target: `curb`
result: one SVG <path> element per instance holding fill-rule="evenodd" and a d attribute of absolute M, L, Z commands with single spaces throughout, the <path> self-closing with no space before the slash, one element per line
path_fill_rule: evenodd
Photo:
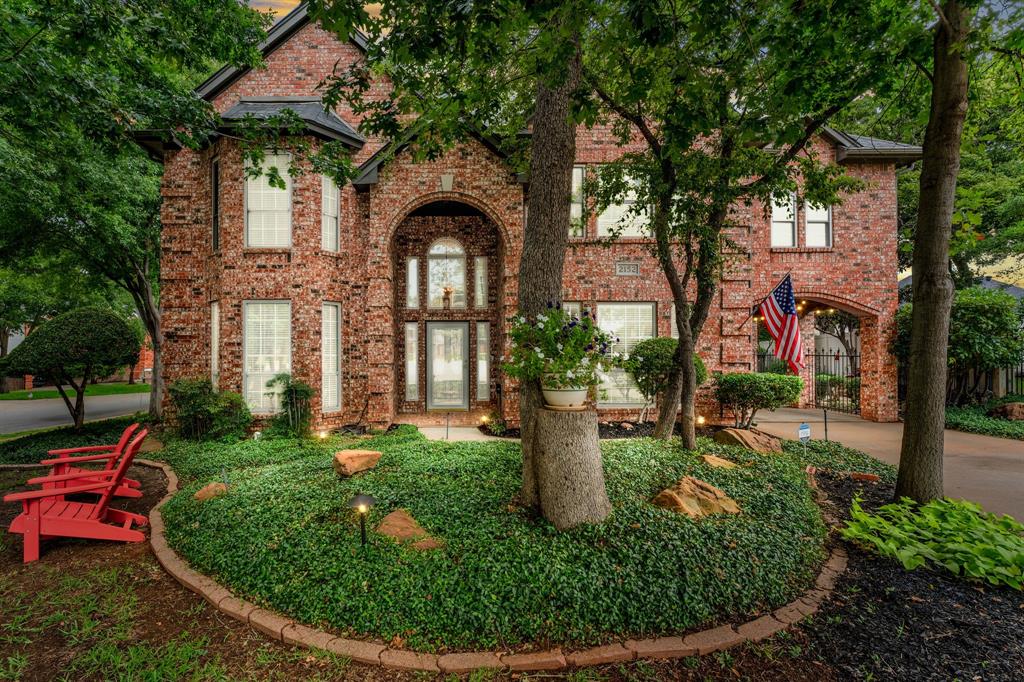
<path fill-rule="evenodd" d="M 151 546 L 158 561 L 166 571 L 182 585 L 202 597 L 223 613 L 245 623 L 272 639 L 298 646 L 327 650 L 359 662 L 398 670 L 455 673 L 465 673 L 480 669 L 529 672 L 578 668 L 643 659 L 674 659 L 716 652 L 769 638 L 817 612 L 821 603 L 830 597 L 837 578 L 847 569 L 847 552 L 841 547 L 835 547 L 816 579 L 814 586 L 797 599 L 773 612 L 743 623 L 722 625 L 685 635 L 626 640 L 567 653 L 558 648 L 526 653 L 482 651 L 436 654 L 391 648 L 380 642 L 338 637 L 255 605 L 238 597 L 211 579 L 191 569 L 167 544 L 160 509 L 178 490 L 178 478 L 168 464 L 137 458 L 135 464 L 161 469 L 168 480 L 167 494 L 150 510 Z"/>

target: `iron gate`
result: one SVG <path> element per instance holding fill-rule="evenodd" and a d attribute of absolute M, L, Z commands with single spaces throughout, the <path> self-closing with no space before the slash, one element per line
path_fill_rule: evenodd
<path fill-rule="evenodd" d="M 806 391 L 810 404 L 815 407 L 856 414 L 860 413 L 860 401 L 861 383 L 859 354 L 837 353 L 817 353 L 805 356 L 804 360 L 806 368 L 801 374 L 808 385 Z M 790 374 L 785 362 L 777 359 L 770 353 L 758 353 L 757 358 L 757 371 Z"/>

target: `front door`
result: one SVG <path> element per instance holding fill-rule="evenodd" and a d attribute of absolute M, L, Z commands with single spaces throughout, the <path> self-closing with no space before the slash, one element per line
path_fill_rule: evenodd
<path fill-rule="evenodd" d="M 426 359 L 427 383 L 427 396 L 426 405 L 428 410 L 460 410 L 469 408 L 469 322 L 426 322 L 427 336 Z"/>

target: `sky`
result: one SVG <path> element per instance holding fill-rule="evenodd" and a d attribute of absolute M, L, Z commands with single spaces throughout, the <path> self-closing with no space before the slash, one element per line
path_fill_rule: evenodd
<path fill-rule="evenodd" d="M 299 0 L 250 0 L 249 3 L 250 6 L 261 11 L 273 11 L 278 19 L 291 10 L 299 4 Z"/>

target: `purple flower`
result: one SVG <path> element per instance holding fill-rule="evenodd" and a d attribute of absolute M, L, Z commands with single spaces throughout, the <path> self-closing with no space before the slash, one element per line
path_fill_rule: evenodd
<path fill-rule="evenodd" d="M 546 306 L 548 309 L 552 309 L 554 306 L 552 302 L 550 301 L 548 301 L 546 305 Z"/>

